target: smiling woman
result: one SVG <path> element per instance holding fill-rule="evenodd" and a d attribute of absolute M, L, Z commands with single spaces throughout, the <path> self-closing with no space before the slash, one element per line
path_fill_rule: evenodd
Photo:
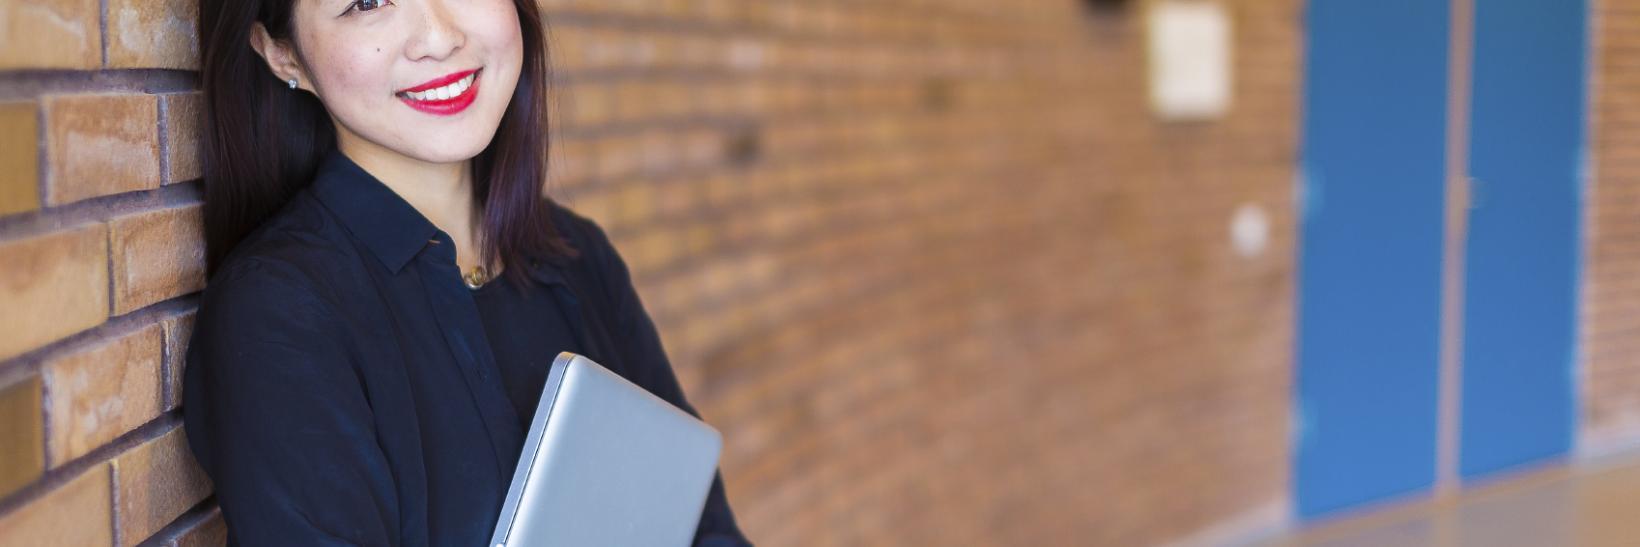
<path fill-rule="evenodd" d="M 533 0 L 201 0 L 202 82 L 205 99 L 204 207 L 209 277 L 185 360 L 183 413 L 191 449 L 213 481 L 233 544 L 480 545 L 490 536 L 551 360 L 563 350 L 583 354 L 699 418 L 688 403 L 620 256 L 596 224 L 543 197 L 548 141 L 545 99 L 548 68 L 542 23 Z M 734 522 L 719 473 L 713 480 L 694 539 L 697 545 L 749 545 Z"/>
<path fill-rule="evenodd" d="M 230 2 L 202 4 L 201 33 L 206 43 L 232 47 L 205 47 L 203 75 L 208 107 L 207 181 L 219 174 L 233 185 L 207 185 L 207 250 L 212 271 L 241 237 L 272 213 L 274 207 L 311 179 L 323 153 L 334 145 L 456 236 L 462 269 L 493 268 L 531 252 L 563 252 L 536 197 L 545 174 L 546 125 L 545 90 L 547 70 L 544 37 L 533 3 L 496 0 L 462 2 L 458 18 L 448 2 L 369 0 L 274 0 L 254 9 Z M 435 91 L 468 72 L 475 77 L 466 93 L 453 98 L 409 97 L 405 93 Z M 443 185 L 413 183 L 430 175 L 456 180 Z M 289 93 L 281 83 L 290 81 L 306 93 Z M 464 190 L 470 199 L 451 199 L 453 190 Z"/>

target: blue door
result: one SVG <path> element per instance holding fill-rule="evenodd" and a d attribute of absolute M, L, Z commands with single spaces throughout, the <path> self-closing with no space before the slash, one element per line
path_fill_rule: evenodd
<path fill-rule="evenodd" d="M 1437 391 L 1445 196 L 1449 7 L 1444 0 L 1313 0 L 1308 4 L 1302 157 L 1301 228 L 1293 475 L 1298 515 L 1306 519 L 1365 502 L 1391 498 L 1427 489 L 1434 482 L 1437 432 Z"/>
<path fill-rule="evenodd" d="M 1459 463 L 1461 476 L 1471 478 L 1567 454 L 1575 431 L 1575 344 L 1582 191 L 1581 163 L 1584 146 L 1587 2 L 1583 0 L 1481 0 L 1476 2 L 1469 172 L 1473 182 L 1466 255 L 1463 361 Z"/>

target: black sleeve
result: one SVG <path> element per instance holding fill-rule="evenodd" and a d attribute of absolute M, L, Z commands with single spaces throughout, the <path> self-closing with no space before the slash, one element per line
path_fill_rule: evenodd
<path fill-rule="evenodd" d="M 598 261 L 617 324 L 616 341 L 634 370 L 629 371 L 635 382 L 699 419 L 699 413 L 688 403 L 665 352 L 656 328 L 642 305 L 633 283 L 627 266 L 601 229 L 588 220 L 580 219 L 591 242 L 584 251 L 591 251 L 592 259 Z M 748 547 L 752 546 L 739 529 L 726 498 L 721 469 L 715 473 L 693 544 L 698 547 Z"/>
<path fill-rule="evenodd" d="M 214 484 L 233 545 L 394 545 L 399 543 L 398 504 L 388 463 L 378 444 L 371 409 L 343 342 L 336 315 L 293 267 L 263 262 L 240 263 L 214 280 L 199 309 L 184 371 L 183 412 L 189 445 Z"/>

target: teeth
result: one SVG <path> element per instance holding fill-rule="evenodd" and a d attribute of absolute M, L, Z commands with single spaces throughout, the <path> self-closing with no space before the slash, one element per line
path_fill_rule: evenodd
<path fill-rule="evenodd" d="M 452 84 L 436 89 L 419 92 L 405 92 L 400 95 L 412 100 L 421 101 L 443 101 L 459 96 L 467 91 L 476 79 L 476 72 Z"/>

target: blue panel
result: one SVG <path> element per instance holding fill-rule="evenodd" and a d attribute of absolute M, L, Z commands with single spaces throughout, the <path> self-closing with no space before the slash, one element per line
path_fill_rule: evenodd
<path fill-rule="evenodd" d="M 1348 507 L 1427 489 L 1434 481 L 1443 235 L 1449 10 L 1447 2 L 1424 0 L 1311 0 L 1308 11 L 1303 167 L 1306 179 L 1301 230 L 1294 481 L 1299 517 L 1310 518 Z"/>
<path fill-rule="evenodd" d="M 1580 163 L 1584 141 L 1586 6 L 1584 0 L 1483 0 L 1476 3 L 1474 78 L 1469 171 L 1476 181 L 1467 246 L 1460 472 L 1466 479 L 1567 453 L 1571 446 L 1576 419 L 1574 408 L 1575 333 L 1581 216 Z"/>

